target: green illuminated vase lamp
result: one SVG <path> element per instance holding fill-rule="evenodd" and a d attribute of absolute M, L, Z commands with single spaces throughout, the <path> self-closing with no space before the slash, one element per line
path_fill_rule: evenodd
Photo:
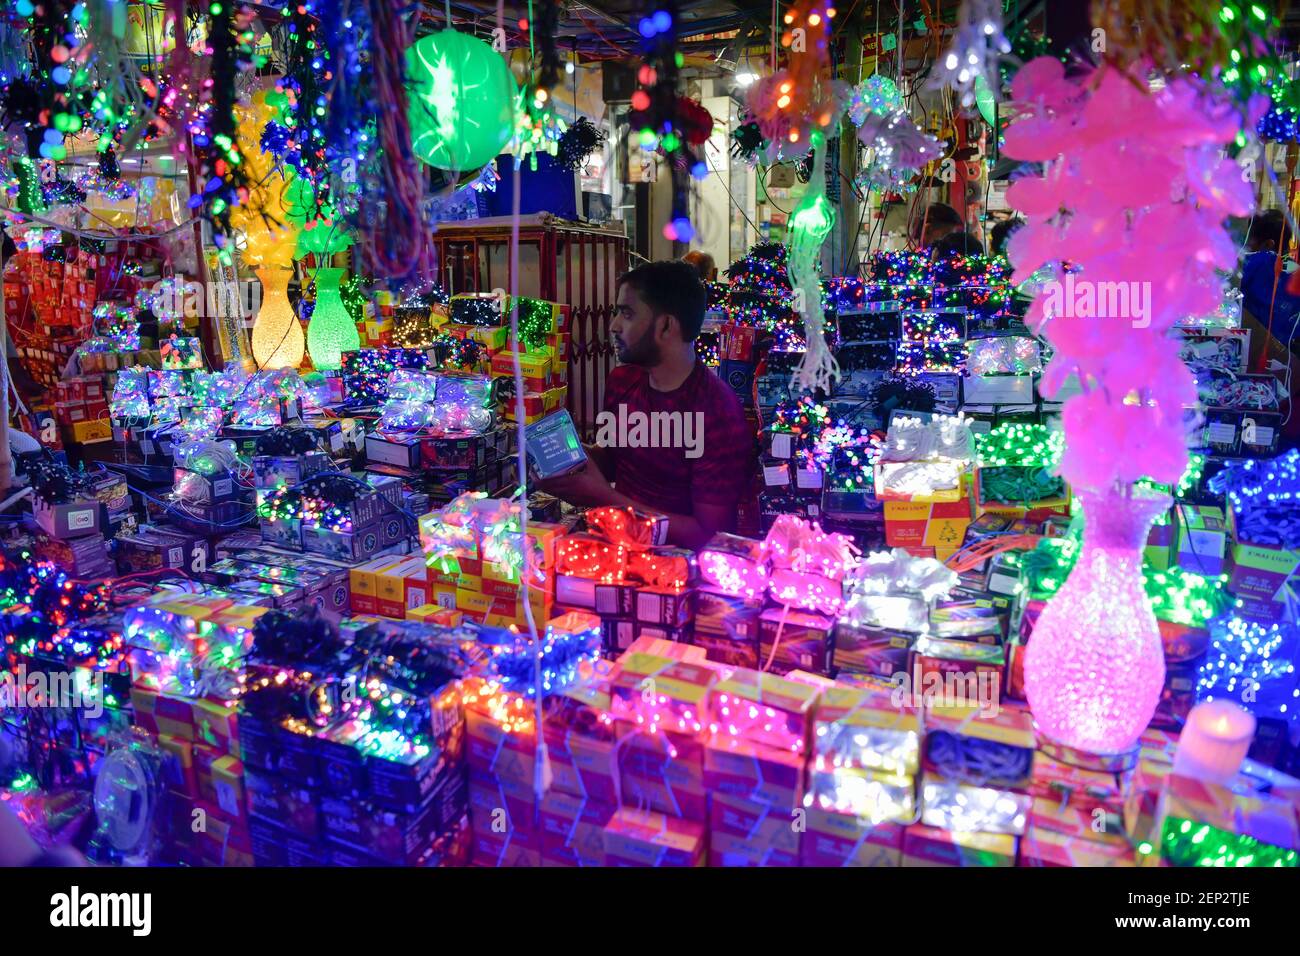
<path fill-rule="evenodd" d="M 307 348 L 316 369 L 337 369 L 341 367 L 343 352 L 359 350 L 361 343 L 356 324 L 344 305 L 340 292 L 340 285 L 346 269 L 326 267 L 316 270 L 315 277 L 316 299 L 307 331 Z"/>

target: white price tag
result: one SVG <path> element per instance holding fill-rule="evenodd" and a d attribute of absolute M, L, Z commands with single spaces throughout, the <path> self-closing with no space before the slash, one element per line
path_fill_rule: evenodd
<path fill-rule="evenodd" d="M 786 486 L 790 485 L 789 468 L 785 465 L 777 465 L 773 466 L 764 466 L 763 471 L 765 484 L 770 487 L 773 486 Z"/>

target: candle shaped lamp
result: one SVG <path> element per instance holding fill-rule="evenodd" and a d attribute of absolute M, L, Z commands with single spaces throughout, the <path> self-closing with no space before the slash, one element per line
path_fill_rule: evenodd
<path fill-rule="evenodd" d="M 1256 727 L 1254 716 L 1236 704 L 1225 700 L 1216 700 L 1199 704 L 1191 710 L 1179 741 L 1174 763 L 1174 773 L 1226 785 L 1237 775 L 1249 749 Z"/>

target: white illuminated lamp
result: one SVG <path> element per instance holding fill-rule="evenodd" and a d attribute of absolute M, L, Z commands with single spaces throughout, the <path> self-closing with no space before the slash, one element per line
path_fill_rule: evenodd
<path fill-rule="evenodd" d="M 734 80 L 737 86 L 743 88 L 747 88 L 759 79 L 758 74 L 749 69 L 745 69 L 734 74 Z"/>

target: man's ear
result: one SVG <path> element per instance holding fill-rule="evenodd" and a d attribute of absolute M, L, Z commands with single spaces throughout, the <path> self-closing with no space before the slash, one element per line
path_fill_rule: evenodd
<path fill-rule="evenodd" d="M 666 338 L 673 328 L 675 324 L 679 325 L 677 318 L 671 314 L 664 314 L 661 318 L 663 323 L 658 330 L 660 337 Z"/>

